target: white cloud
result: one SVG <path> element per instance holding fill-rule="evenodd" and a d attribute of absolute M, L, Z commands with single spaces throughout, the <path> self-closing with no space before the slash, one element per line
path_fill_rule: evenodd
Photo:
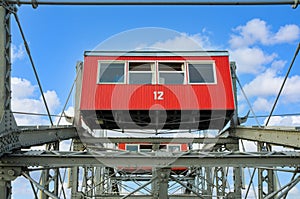
<path fill-rule="evenodd" d="M 55 111 L 58 107 L 60 105 L 60 101 L 55 91 L 46 91 L 44 94 L 48 107 L 50 111 L 51 112 L 55 112 Z M 43 102 L 42 96 L 41 96 L 39 101 Z"/>
<path fill-rule="evenodd" d="M 270 34 L 269 32 L 269 28 L 266 23 L 265 21 L 258 19 L 253 19 L 250 21 L 248 21 L 246 25 L 242 26 L 239 26 L 233 30 L 239 34 L 237 35 L 231 35 L 231 38 L 229 42 L 232 48 L 237 48 L 243 47 L 251 45 L 257 41 L 261 41 L 265 44 L 268 39 L 267 39 Z"/>
<path fill-rule="evenodd" d="M 257 74 L 265 70 L 267 64 L 271 63 L 277 56 L 275 53 L 269 55 L 265 53 L 259 48 L 255 47 L 254 48 L 244 47 L 246 48 L 235 49 L 230 51 L 231 59 L 232 60 L 234 60 L 237 64 L 237 72 L 240 73 L 244 73 Z"/>
<path fill-rule="evenodd" d="M 273 43 L 288 43 L 293 42 L 298 40 L 300 35 L 300 30 L 299 26 L 293 24 L 289 24 L 282 27 L 280 27 L 279 31 L 275 34 L 273 40 L 274 40 Z"/>
<path fill-rule="evenodd" d="M 11 58 L 12 62 L 15 62 L 17 60 L 21 60 L 23 59 L 25 55 L 25 51 L 24 46 L 25 45 L 21 44 L 18 46 L 17 46 L 13 44 L 11 46 Z"/>
<path fill-rule="evenodd" d="M 277 32 L 272 32 L 271 27 L 267 22 L 257 18 L 249 21 L 244 25 L 238 27 L 233 30 L 238 34 L 231 35 L 231 38 L 229 42 L 232 48 L 239 48 L 248 46 L 252 45 L 256 43 L 260 43 L 264 45 L 271 45 L 283 43 L 290 43 L 298 40 L 300 35 L 300 29 L 298 25 L 292 24 L 281 26 Z"/>
<path fill-rule="evenodd" d="M 282 83 L 282 78 L 276 76 L 276 71 L 272 70 L 273 69 L 268 69 L 263 73 L 259 75 L 253 80 L 249 83 L 248 83 L 244 86 L 244 90 L 248 97 L 256 96 L 258 97 L 262 97 L 273 96 L 277 94 Z"/>
<path fill-rule="evenodd" d="M 33 86 L 30 81 L 29 81 L 25 79 L 13 77 L 11 79 L 11 84 L 13 92 L 12 93 L 12 97 L 16 99 L 17 98 L 19 99 L 29 97 L 27 96 L 32 96 L 36 88 L 36 86 Z"/>
<path fill-rule="evenodd" d="M 46 113 L 46 111 L 42 97 L 38 98 L 35 94 L 36 90 L 37 90 L 37 86 L 32 84 L 31 82 L 25 79 L 17 78 L 13 77 L 11 81 L 12 89 L 12 110 L 17 112 L 34 113 Z M 15 114 L 16 122 L 17 120 L 18 125 L 40 125 L 49 124 L 49 121 L 47 117 L 33 116 L 29 115 Z M 44 94 L 51 113 L 54 113 L 60 105 L 60 101 L 55 91 L 46 91 Z"/>
<path fill-rule="evenodd" d="M 273 96 L 273 97 L 277 96 L 284 79 L 284 77 L 277 74 L 277 71 L 271 68 L 259 75 L 253 80 L 245 85 L 244 87 L 245 93 L 246 93 L 248 97 L 268 97 Z M 295 75 L 288 78 L 285 85 L 283 90 L 282 95 L 284 102 L 288 103 L 289 102 L 300 102 L 299 89 L 300 91 L 300 76 L 296 75 Z"/>
<path fill-rule="evenodd" d="M 245 24 L 237 27 L 233 30 L 235 33 L 231 35 L 229 42 L 230 48 L 231 60 L 236 61 L 237 65 L 237 69 L 238 73 L 258 74 L 262 72 L 267 68 L 269 64 L 274 64 L 272 63 L 278 61 L 274 59 L 279 56 L 275 53 L 267 53 L 263 50 L 262 46 L 279 44 L 296 42 L 300 36 L 300 26 L 293 24 L 289 24 L 279 27 L 279 30 L 275 32 L 272 31 L 270 25 L 268 25 L 266 21 L 257 18 L 249 21 Z"/>
<path fill-rule="evenodd" d="M 204 50 L 215 49 L 219 47 L 217 47 L 212 45 L 208 36 L 207 34 L 206 36 L 206 30 L 202 31 L 202 34 L 200 33 L 192 35 L 188 35 L 187 33 L 182 33 L 173 38 L 163 41 L 157 42 L 150 46 L 150 48 L 158 49 L 171 50 Z"/>
<path fill-rule="evenodd" d="M 285 117 L 277 116 L 273 116 L 270 118 L 269 125 L 270 126 L 300 126 L 300 116 L 283 116 Z M 264 122 L 265 124 L 267 119 L 267 117 Z"/>
<path fill-rule="evenodd" d="M 264 98 L 258 97 L 260 98 L 258 98 L 254 101 L 253 106 L 254 112 L 259 111 L 269 112 L 270 111 L 273 104 L 273 102 L 271 102 Z"/>

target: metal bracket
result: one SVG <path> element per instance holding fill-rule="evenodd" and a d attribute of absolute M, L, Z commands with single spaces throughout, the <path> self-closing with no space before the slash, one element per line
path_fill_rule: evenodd
<path fill-rule="evenodd" d="M 38 4 L 37 0 L 33 0 L 30 2 L 32 2 L 32 6 L 35 10 L 38 6 Z"/>
<path fill-rule="evenodd" d="M 0 167 L 0 181 L 12 181 L 16 179 L 17 177 L 21 175 L 21 167 Z"/>
<path fill-rule="evenodd" d="M 294 0 L 294 4 L 292 6 L 293 9 L 296 9 L 298 7 L 299 1 L 300 0 Z"/>
<path fill-rule="evenodd" d="M 11 111 L 10 110 L 6 110 L 4 113 L 4 114 L 0 122 L 0 135 L 6 133 L 8 131 L 13 131 L 17 129 L 18 129 L 17 124 L 13 115 Z"/>

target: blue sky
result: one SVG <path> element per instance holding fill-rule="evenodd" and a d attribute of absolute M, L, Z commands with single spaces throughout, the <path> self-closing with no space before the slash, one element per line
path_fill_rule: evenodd
<path fill-rule="evenodd" d="M 59 114 L 64 104 L 75 77 L 75 65 L 78 60 L 83 60 L 83 54 L 85 50 L 91 50 L 100 44 L 107 44 L 111 41 L 119 41 L 117 36 L 124 35 L 124 31 L 131 32 L 138 28 L 138 30 L 149 27 L 167 30 L 171 33 L 177 33 L 167 38 L 157 38 L 157 42 L 145 44 L 151 46 L 159 44 L 167 48 L 186 46 L 186 39 L 190 38 L 204 49 L 213 50 L 228 50 L 230 54 L 230 59 L 237 62 L 238 75 L 257 115 L 263 115 L 268 114 L 300 39 L 299 9 L 293 9 L 287 6 L 125 6 L 79 7 L 41 6 L 35 9 L 29 6 L 20 6 L 18 14 L 32 53 L 49 105 L 52 114 Z M 15 22 L 12 17 L 13 69 L 12 67 L 13 110 L 17 111 L 46 113 L 40 98 L 36 82 L 18 30 Z M 300 59 L 298 58 L 295 63 L 288 80 L 287 86 L 274 113 L 300 113 L 300 107 L 300 73 L 299 69 Z M 295 116 L 291 117 L 277 117 L 270 121 L 272 125 L 300 126 L 300 117 Z M 25 117 L 21 115 L 16 115 L 18 123 L 24 125 L 49 123 L 46 117 Z M 239 109 L 241 114 L 245 114 L 249 109 L 243 96 L 239 92 Z M 130 45 L 137 40 L 130 40 L 120 44 Z M 23 198 L 23 194 L 14 194 L 14 199 Z M 147 38 L 140 33 L 141 42 L 146 42 Z M 257 125 L 253 120 L 249 120 L 248 125 Z M 67 106 L 71 113 L 72 102 Z M 137 47 L 145 43 L 136 43 Z M 260 119 L 262 125 L 265 119 Z"/>

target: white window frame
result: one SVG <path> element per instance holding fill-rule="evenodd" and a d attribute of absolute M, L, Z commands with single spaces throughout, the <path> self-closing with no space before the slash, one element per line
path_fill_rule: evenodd
<path fill-rule="evenodd" d="M 173 60 L 162 60 L 157 62 L 157 84 L 164 85 L 182 85 L 187 84 L 187 79 L 186 72 L 187 66 L 185 61 L 177 60 L 171 61 Z M 184 79 L 182 84 L 170 84 L 160 83 L 160 72 L 165 73 L 183 73 Z M 183 65 L 183 70 L 181 71 L 160 71 L 159 68 L 159 64 L 161 63 L 182 63 Z"/>
<path fill-rule="evenodd" d="M 131 60 L 133 61 L 128 61 L 127 64 L 128 74 L 128 78 L 127 83 L 130 85 L 139 85 L 137 84 L 130 84 L 130 73 L 142 73 L 140 74 L 145 73 L 143 74 L 147 73 L 152 74 L 152 81 L 151 85 L 156 84 L 157 80 L 156 79 L 156 61 L 152 60 Z M 150 63 L 151 65 L 151 71 L 130 71 L 130 63 Z M 155 70 L 152 70 L 152 66 L 154 69 Z M 152 65 L 153 63 L 153 66 Z"/>
<path fill-rule="evenodd" d="M 126 62 L 124 61 L 107 60 L 98 60 L 98 64 L 97 79 L 97 84 L 126 84 Z M 120 63 L 124 64 L 124 75 L 123 82 L 100 82 L 100 73 L 101 63 L 109 64 L 111 63 L 115 63 L 120 64 Z"/>
<path fill-rule="evenodd" d="M 187 75 L 188 79 L 187 83 L 193 85 L 213 85 L 217 84 L 216 66 L 216 65 L 214 60 L 201 60 L 199 61 L 188 61 L 186 66 L 187 68 Z M 191 84 L 190 79 L 189 64 L 212 64 L 213 70 L 213 72 L 214 82 L 212 82 L 206 83 L 208 82 L 200 83 L 192 83 Z"/>

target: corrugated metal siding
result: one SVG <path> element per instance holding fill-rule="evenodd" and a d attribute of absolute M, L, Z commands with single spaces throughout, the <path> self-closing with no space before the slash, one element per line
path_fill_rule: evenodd
<path fill-rule="evenodd" d="M 81 99 L 81 110 L 144 110 L 155 109 L 178 110 L 196 110 L 225 109 L 234 109 L 234 104 L 229 65 L 229 61 L 227 56 L 209 57 L 215 61 L 216 65 L 217 84 L 205 85 L 137 85 L 115 84 L 96 84 L 97 80 L 98 60 L 181 60 L 208 60 L 208 57 L 142 57 L 85 57 L 84 71 L 82 92 Z M 154 100 L 154 91 L 164 91 L 164 100 Z"/>

